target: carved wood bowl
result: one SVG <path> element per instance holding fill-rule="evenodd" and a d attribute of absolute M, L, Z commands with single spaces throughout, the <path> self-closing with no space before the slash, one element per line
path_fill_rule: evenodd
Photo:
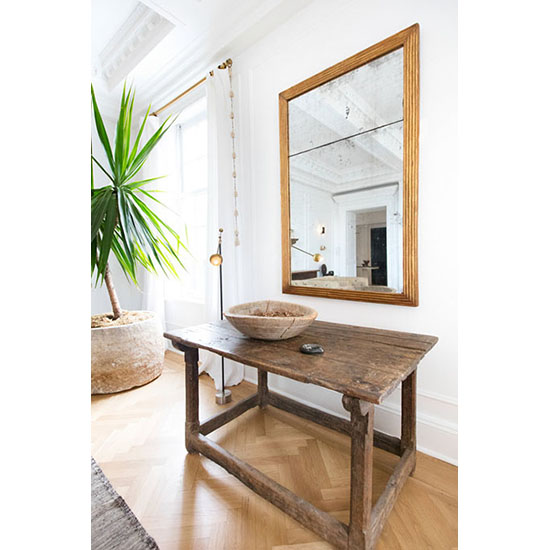
<path fill-rule="evenodd" d="M 313 308 L 294 303 L 270 300 L 263 300 L 234 306 L 224 313 L 227 320 L 239 331 L 249 337 L 262 340 L 282 340 L 291 338 L 303 332 L 316 318 L 318 314 Z"/>

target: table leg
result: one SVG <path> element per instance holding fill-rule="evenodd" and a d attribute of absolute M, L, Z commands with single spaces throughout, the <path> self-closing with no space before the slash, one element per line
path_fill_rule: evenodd
<path fill-rule="evenodd" d="M 262 370 L 258 368 L 257 377 L 258 375 L 257 382 L 257 389 L 259 397 L 259 404 L 260 408 L 264 409 L 267 405 L 268 381 L 268 375 L 267 371 Z"/>
<path fill-rule="evenodd" d="M 414 456 L 416 449 L 416 369 L 402 382 L 401 397 L 401 455 L 403 455 L 407 449 L 411 448 Z M 413 468 L 410 475 L 414 474 L 414 466 Z"/>
<path fill-rule="evenodd" d="M 350 515 L 348 546 L 348 550 L 372 550 L 374 542 L 371 536 L 370 521 L 372 502 L 373 445 L 374 404 L 354 398 L 344 396 L 343 401 L 344 406 L 351 414 L 351 482 Z"/>
<path fill-rule="evenodd" d="M 199 432 L 199 396 L 198 373 L 198 364 L 199 354 L 197 348 L 187 348 L 185 351 L 185 360 L 186 382 L 185 386 L 186 394 L 186 421 L 185 425 L 186 447 L 188 453 L 197 453 L 191 443 L 191 436 L 196 436 Z"/>

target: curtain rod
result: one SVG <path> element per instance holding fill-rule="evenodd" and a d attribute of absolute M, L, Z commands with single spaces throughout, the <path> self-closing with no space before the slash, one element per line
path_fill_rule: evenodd
<path fill-rule="evenodd" d="M 148 116 L 156 116 L 163 111 L 178 101 L 187 94 L 204 82 L 205 82 L 207 77 L 205 76 L 197 82 L 191 86 L 183 92 L 155 111 Z M 226 61 L 219 65 L 218 64 L 218 69 L 225 69 L 232 66 L 232 61 L 229 57 Z M 213 76 L 213 71 L 210 71 L 210 76 Z"/>

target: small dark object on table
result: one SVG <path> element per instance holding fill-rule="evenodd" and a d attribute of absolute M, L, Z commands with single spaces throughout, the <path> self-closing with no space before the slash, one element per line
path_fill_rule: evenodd
<path fill-rule="evenodd" d="M 307 344 L 303 344 L 300 348 L 300 351 L 305 354 L 312 354 L 310 355 L 322 354 L 324 353 L 324 349 L 318 344 L 311 344 L 305 343 Z"/>

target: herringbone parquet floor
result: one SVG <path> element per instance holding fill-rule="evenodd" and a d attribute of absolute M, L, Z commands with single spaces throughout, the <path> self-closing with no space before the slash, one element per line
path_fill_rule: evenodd
<path fill-rule="evenodd" d="M 149 385 L 119 394 L 92 397 L 92 454 L 114 486 L 163 550 L 187 549 L 192 550 L 324 550 L 332 547 L 247 488 L 220 467 L 200 455 L 187 455 L 184 444 L 184 369 L 182 356 L 168 351 L 163 375 Z M 265 412 L 255 408 L 208 436 L 297 494 L 346 523 L 348 519 L 349 487 L 349 441 L 347 437 L 268 406 Z M 416 473 L 406 483 L 378 543 L 377 550 L 445 550 L 457 547 L 457 468 L 418 452 Z M 374 499 L 381 493 L 398 457 L 375 448 Z M 203 374 L 200 378 L 201 420 L 221 409 L 215 404 L 213 382 Z M 232 389 L 235 401 L 255 392 L 255 385 L 245 382 Z"/>

